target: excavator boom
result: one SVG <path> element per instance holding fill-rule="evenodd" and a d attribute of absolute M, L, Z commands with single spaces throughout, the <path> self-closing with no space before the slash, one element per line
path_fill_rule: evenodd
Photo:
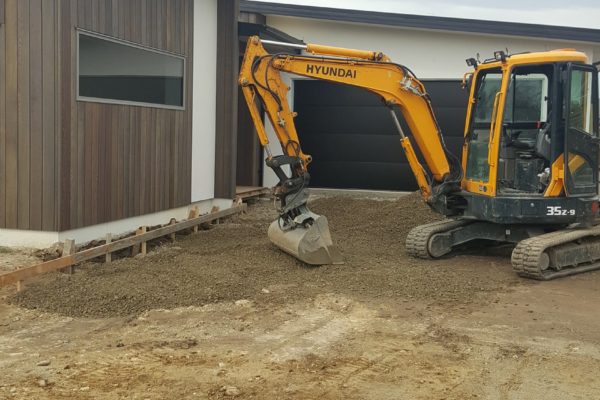
<path fill-rule="evenodd" d="M 447 151 L 425 87 L 407 67 L 391 62 L 390 58 L 381 52 L 349 49 L 312 44 L 304 45 L 293 45 L 276 42 L 262 41 L 257 37 L 250 37 L 241 68 L 239 80 L 261 143 L 267 155 L 266 164 L 273 169 L 280 181 L 275 188 L 274 195 L 280 200 L 279 219 L 272 224 L 269 230 L 269 236 L 276 245 L 305 262 L 313 264 L 326 264 L 339 261 L 340 257 L 332 244 L 326 219 L 311 212 L 307 208 L 309 175 L 307 169 L 312 157 L 303 152 L 294 123 L 296 113 L 292 112 L 287 100 L 288 87 L 283 81 L 281 72 L 359 87 L 377 94 L 389 109 L 393 121 L 399 133 L 401 146 L 426 202 L 444 214 L 448 214 L 444 195 L 459 190 L 462 175 L 459 162 Z M 261 116 L 257 102 L 261 104 L 276 133 L 283 155 L 274 156 Z M 396 110 L 400 111 L 410 129 L 427 169 L 421 163 L 409 137 L 405 134 L 397 117 Z M 303 50 L 304 54 L 286 53 L 269 54 L 262 44 L 271 44 Z M 285 166 L 290 167 L 290 176 L 285 171 Z"/>

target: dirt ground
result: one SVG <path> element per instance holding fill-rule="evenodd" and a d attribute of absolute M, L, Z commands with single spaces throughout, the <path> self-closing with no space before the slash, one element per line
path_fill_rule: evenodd
<path fill-rule="evenodd" d="M 270 203 L 262 201 L 250 207 L 249 212 L 194 235 L 182 236 L 141 258 L 122 259 L 109 264 L 85 264 L 72 275 L 55 273 L 27 283 L 26 290 L 15 295 L 13 287 L 0 291 L 0 398 L 19 399 L 404 399 L 600 399 L 600 316 L 597 305 L 600 299 L 600 272 L 544 283 L 522 280 L 512 273 L 509 259 L 511 247 L 483 247 L 465 250 L 442 260 L 421 261 L 406 257 L 403 241 L 410 227 L 437 219 L 414 194 L 395 200 L 320 198 L 311 203 L 313 211 L 328 216 L 333 237 L 347 262 L 340 266 L 307 267 L 271 246 L 265 232 L 275 214 Z M 16 254 L 1 253 L 4 263 Z"/>

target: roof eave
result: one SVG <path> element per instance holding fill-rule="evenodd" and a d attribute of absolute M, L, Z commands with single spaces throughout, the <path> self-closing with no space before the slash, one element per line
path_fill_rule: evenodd
<path fill-rule="evenodd" d="M 253 12 L 268 15 L 275 15 L 348 22 L 421 29 L 425 29 L 510 36 L 528 37 L 583 42 L 600 43 L 600 30 L 594 29 L 508 22 L 491 21 L 471 19 L 440 17 L 355 10 L 277 3 L 241 0 L 240 5 L 240 10 L 246 12 Z"/>

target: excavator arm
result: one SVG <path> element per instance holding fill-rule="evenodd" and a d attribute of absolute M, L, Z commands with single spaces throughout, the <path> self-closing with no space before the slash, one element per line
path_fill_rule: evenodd
<path fill-rule="evenodd" d="M 266 164 L 274 170 L 280 181 L 274 191 L 281 204 L 278 225 L 282 232 L 311 226 L 317 218 L 307 209 L 309 173 L 307 169 L 312 157 L 303 152 L 294 122 L 295 113 L 291 110 L 286 98 L 289 88 L 283 81 L 281 72 L 359 87 L 379 95 L 390 110 L 391 116 L 400 136 L 400 142 L 421 192 L 427 203 L 444 214 L 448 214 L 446 203 L 446 194 L 459 190 L 462 173 L 458 160 L 447 151 L 425 87 L 407 67 L 394 63 L 384 54 L 379 52 L 349 49 L 310 44 L 306 45 L 295 45 L 276 42 L 262 41 L 257 37 L 250 37 L 241 68 L 239 80 L 262 146 L 266 152 Z M 273 156 L 257 102 L 261 104 L 274 129 L 284 155 Z M 403 131 L 396 113 L 397 109 L 401 112 L 412 134 L 428 169 L 424 168 L 417 156 L 410 139 Z M 269 54 L 262 43 L 303 49 L 304 54 L 284 53 Z M 297 250 L 283 249 L 288 252 L 298 257 Z M 289 166 L 291 175 L 286 174 L 284 166 Z M 270 230 L 271 239 L 283 248 L 272 236 Z M 325 235 L 329 236 L 328 228 Z"/>

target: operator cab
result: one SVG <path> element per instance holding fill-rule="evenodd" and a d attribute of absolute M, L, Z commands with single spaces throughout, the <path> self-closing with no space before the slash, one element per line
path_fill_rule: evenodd
<path fill-rule="evenodd" d="M 553 174 L 557 175 L 560 168 L 566 170 L 564 188 L 570 194 L 595 194 L 597 185 L 598 145 L 598 95 L 597 72 L 593 66 L 580 62 L 561 61 L 533 62 L 528 59 L 535 59 L 535 54 L 521 55 L 522 61 L 508 62 L 513 58 L 505 55 L 502 62 L 491 61 L 489 66 L 484 62 L 475 74 L 471 97 L 470 116 L 465 137 L 464 168 L 468 191 L 491 196 L 529 195 L 538 196 L 548 196 Z M 567 148 L 568 160 L 563 159 Z"/>
<path fill-rule="evenodd" d="M 538 217 L 537 202 L 530 202 L 535 211 L 531 211 L 532 218 L 542 218 L 553 198 L 564 202 L 573 197 L 588 197 L 590 202 L 597 202 L 598 172 L 598 73 L 595 67 L 588 64 L 584 54 L 569 49 L 553 52 L 524 54 L 509 56 L 501 52 L 500 56 L 475 65 L 463 151 L 463 188 L 470 198 L 465 215 L 472 214 L 480 218 L 494 221 L 495 217 L 481 214 L 501 203 L 508 207 L 516 207 L 515 215 L 526 215 L 525 203 L 506 199 L 541 199 Z M 549 207 L 564 207 L 577 216 L 572 222 L 588 217 L 590 213 L 578 209 L 589 205 L 556 203 Z M 477 210 L 468 210 L 474 206 Z"/>

